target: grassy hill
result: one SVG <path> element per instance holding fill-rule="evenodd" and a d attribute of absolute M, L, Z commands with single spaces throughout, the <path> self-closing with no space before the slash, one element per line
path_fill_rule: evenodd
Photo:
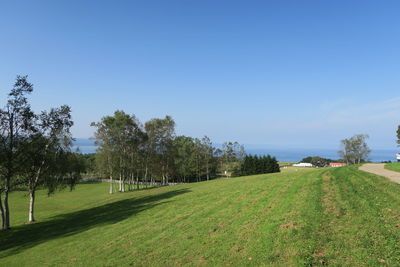
<path fill-rule="evenodd" d="M 12 193 L 12 216 L 14 228 L 10 231 L 0 233 L 0 266 L 79 265 L 83 266 L 138 265 L 164 266 L 181 265 L 280 265 L 284 266 L 313 265 L 356 266 L 365 265 L 400 266 L 400 185 L 390 182 L 384 178 L 358 171 L 355 167 L 297 170 L 292 168 L 286 169 L 282 173 L 226 179 L 107 195 L 107 184 L 80 184 L 73 192 L 60 192 L 48 199 L 44 192 L 38 193 L 37 216 L 39 222 L 30 225 L 24 224 L 28 202 L 23 192 Z"/>

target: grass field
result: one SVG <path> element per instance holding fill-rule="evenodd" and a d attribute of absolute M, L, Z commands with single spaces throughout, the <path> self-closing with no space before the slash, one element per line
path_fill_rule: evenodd
<path fill-rule="evenodd" d="M 226 179 L 107 195 L 107 184 L 81 184 L 72 192 L 60 192 L 48 199 L 44 192 L 39 193 L 37 207 L 37 224 L 25 225 L 27 200 L 22 192 L 12 193 L 13 230 L 0 233 L 0 266 L 39 266 L 46 265 L 115 266 L 229 265 L 242 266 L 255 265 L 303 266 L 318 265 L 345 266 L 400 266 L 400 186 L 381 177 L 359 171 L 355 167 L 319 169 L 285 169 L 282 173 Z"/>
<path fill-rule="evenodd" d="M 400 162 L 395 162 L 391 163 L 385 164 L 385 168 L 391 170 L 395 171 L 400 172 Z"/>

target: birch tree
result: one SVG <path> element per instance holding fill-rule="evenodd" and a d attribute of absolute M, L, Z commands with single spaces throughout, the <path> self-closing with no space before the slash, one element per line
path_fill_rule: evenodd
<path fill-rule="evenodd" d="M 10 229 L 10 224 L 9 192 L 10 194 L 14 181 L 18 172 L 20 151 L 19 147 L 21 143 L 25 141 L 33 131 L 33 123 L 35 116 L 28 102 L 27 95 L 31 93 L 33 89 L 33 85 L 27 81 L 27 76 L 17 76 L 14 86 L 10 93 L 8 95 L 8 99 L 5 107 L 0 110 L 0 162 L 1 178 L 3 187 L 4 203 L 0 199 L 0 204 L 3 208 L 2 215 L 3 220 L 2 227 L 4 229 Z"/>
<path fill-rule="evenodd" d="M 206 178 L 208 182 L 209 178 L 210 180 L 210 173 L 211 161 L 213 157 L 213 148 L 212 143 L 209 137 L 205 136 L 204 136 L 201 141 L 204 159 L 205 165 Z"/>
<path fill-rule="evenodd" d="M 25 185 L 28 189 L 30 201 L 29 202 L 29 212 L 28 219 L 30 223 L 35 221 L 34 213 L 35 197 L 36 191 L 39 185 L 48 188 L 49 192 L 53 192 L 56 187 L 68 184 L 74 184 L 79 177 L 71 176 L 67 179 L 64 175 L 73 171 L 75 162 L 71 161 L 65 161 L 65 153 L 70 150 L 72 139 L 70 129 L 73 124 L 71 117 L 71 110 L 69 106 L 64 105 L 59 108 L 52 108 L 49 112 L 43 111 L 40 115 L 36 116 L 37 120 L 33 127 L 33 132 L 21 145 L 21 176 Z M 58 168 L 60 159 L 63 160 L 64 168 Z"/>
<path fill-rule="evenodd" d="M 365 140 L 369 138 L 369 136 L 368 135 L 362 134 L 357 134 L 350 138 L 341 140 L 341 149 L 339 152 L 339 154 L 344 161 L 348 164 L 358 164 L 362 162 L 363 160 L 367 160 L 368 156 L 371 151 L 368 146 Z"/>
<path fill-rule="evenodd" d="M 101 171 L 109 176 L 109 180 L 110 184 L 109 193 L 112 194 L 113 190 L 114 177 L 117 176 L 119 180 L 119 191 L 124 193 L 126 182 L 130 183 L 133 179 L 135 169 L 138 170 L 141 160 L 140 158 L 141 154 L 142 146 L 146 139 L 145 133 L 143 132 L 142 127 L 138 119 L 134 116 L 129 115 L 122 111 L 116 111 L 113 116 L 106 116 L 102 118 L 100 122 L 90 124 L 97 128 L 95 134 L 96 143 L 97 143 L 99 147 L 96 158 L 101 167 Z"/>

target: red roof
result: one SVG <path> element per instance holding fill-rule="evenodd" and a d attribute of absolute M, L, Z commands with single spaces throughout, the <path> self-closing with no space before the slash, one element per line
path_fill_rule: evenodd
<path fill-rule="evenodd" d="M 330 166 L 344 166 L 347 164 L 343 163 L 330 163 Z"/>

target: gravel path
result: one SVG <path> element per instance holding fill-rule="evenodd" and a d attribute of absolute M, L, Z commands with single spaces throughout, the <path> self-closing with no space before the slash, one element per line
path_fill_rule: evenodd
<path fill-rule="evenodd" d="M 397 183 L 400 183 L 400 172 L 397 172 L 385 169 L 384 166 L 386 164 L 375 164 L 367 163 L 369 164 L 365 164 L 359 167 L 360 170 L 368 172 L 382 176 L 386 177 L 391 180 Z"/>

